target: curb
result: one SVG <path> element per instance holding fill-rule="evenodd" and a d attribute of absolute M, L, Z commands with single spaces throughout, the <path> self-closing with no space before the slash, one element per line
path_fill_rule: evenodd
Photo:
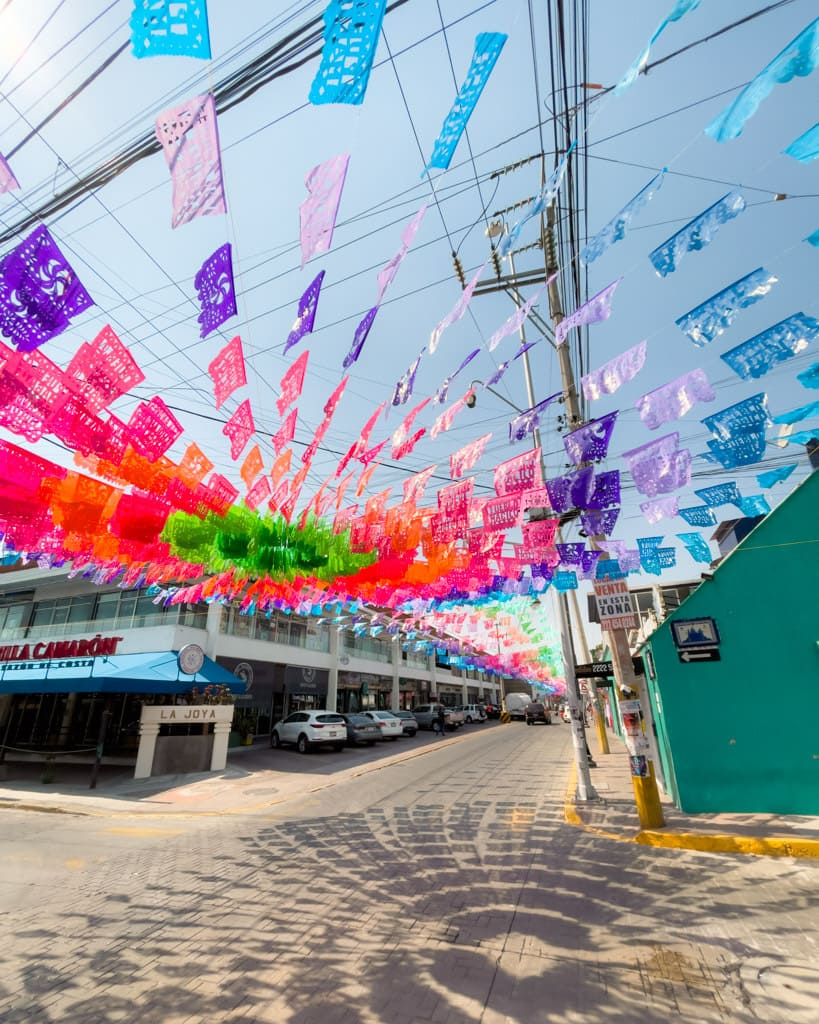
<path fill-rule="evenodd" d="M 323 783 L 258 803 L 212 811 L 153 811 L 149 810 L 83 807 L 81 803 L 73 804 L 38 803 L 6 797 L 0 798 L 0 810 L 31 811 L 43 813 L 72 815 L 108 819 L 130 819 L 151 820 L 208 818 L 249 814 L 286 803 L 296 798 L 319 792 L 337 783 L 340 779 L 334 778 Z M 432 751 L 465 739 L 469 734 L 461 736 L 454 735 L 432 746 L 395 755 L 386 760 L 344 770 L 342 781 L 367 775 L 424 755 Z M 116 797 L 98 796 L 102 800 L 116 800 Z M 80 801 L 87 798 L 76 796 L 75 800 Z M 135 800 L 129 803 L 139 803 Z"/>
<path fill-rule="evenodd" d="M 613 841 L 637 844 L 655 848 L 692 850 L 702 852 L 774 857 L 791 857 L 803 859 L 819 859 L 819 840 L 779 836 L 766 837 L 672 831 L 642 830 L 632 834 L 616 833 L 585 823 L 578 812 L 574 796 L 576 785 L 576 765 L 571 764 L 564 804 L 564 820 L 569 824 Z"/>

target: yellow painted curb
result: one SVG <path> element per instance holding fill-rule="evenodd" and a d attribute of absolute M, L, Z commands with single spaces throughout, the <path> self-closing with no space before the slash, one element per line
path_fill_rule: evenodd
<path fill-rule="evenodd" d="M 631 835 L 613 833 L 585 823 L 577 812 L 574 796 L 577 778 L 576 765 L 572 762 L 564 802 L 564 819 L 569 824 L 605 838 L 620 842 L 628 842 L 658 848 L 695 850 L 701 852 L 723 853 L 775 857 L 790 857 L 808 859 L 819 858 L 819 840 L 796 837 L 754 837 L 737 835 L 648 830 L 643 830 Z"/>
<path fill-rule="evenodd" d="M 723 834 L 672 832 L 665 833 L 645 829 L 637 834 L 633 841 L 647 846 L 667 848 L 682 848 L 702 851 L 776 857 L 819 858 L 819 840 L 805 839 L 798 837 L 757 837 Z"/>

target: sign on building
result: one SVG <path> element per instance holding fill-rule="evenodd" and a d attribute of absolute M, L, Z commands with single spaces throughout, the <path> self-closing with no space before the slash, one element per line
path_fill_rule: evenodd
<path fill-rule="evenodd" d="M 634 601 L 625 580 L 595 580 L 593 584 L 597 603 L 599 620 L 602 629 L 635 629 L 639 627 L 640 622 Z"/>

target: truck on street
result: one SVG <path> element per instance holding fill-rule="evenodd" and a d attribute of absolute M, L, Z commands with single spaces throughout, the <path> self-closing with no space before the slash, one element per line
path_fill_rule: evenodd
<path fill-rule="evenodd" d="M 514 692 L 507 693 L 504 699 L 504 705 L 505 709 L 512 719 L 524 720 L 526 707 L 532 702 L 532 697 L 531 693 L 523 693 Z"/>

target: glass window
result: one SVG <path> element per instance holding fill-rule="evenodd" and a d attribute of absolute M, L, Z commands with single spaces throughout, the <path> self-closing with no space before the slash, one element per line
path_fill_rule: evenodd
<path fill-rule="evenodd" d="M 249 638 L 251 636 L 253 621 L 253 617 L 248 615 L 242 615 L 237 609 L 233 609 L 233 627 L 231 632 L 236 636 Z"/>
<path fill-rule="evenodd" d="M 295 620 L 291 620 L 289 624 L 290 627 L 288 643 L 293 646 L 305 647 L 307 631 L 305 623 Z"/>
<path fill-rule="evenodd" d="M 84 622 L 86 623 L 92 621 L 95 599 L 95 595 L 88 595 L 71 599 L 67 621 L 73 623 Z"/>
<path fill-rule="evenodd" d="M 264 616 L 257 616 L 255 623 L 255 635 L 256 639 L 267 641 L 273 639 L 275 631 L 275 627 L 271 620 Z"/>
<path fill-rule="evenodd" d="M 97 600 L 97 608 L 95 617 L 97 626 L 101 629 L 108 628 L 113 628 L 116 621 L 120 603 L 120 592 L 100 594 Z"/>
<path fill-rule="evenodd" d="M 333 724 L 338 723 L 344 723 L 344 718 L 338 714 L 331 713 L 327 714 L 317 714 L 315 720 L 320 723 L 329 723 Z"/>
<path fill-rule="evenodd" d="M 134 591 L 123 591 L 120 596 L 119 606 L 117 618 L 117 625 L 126 628 L 130 627 L 132 623 L 136 606 L 138 594 Z"/>
<path fill-rule="evenodd" d="M 26 602 L 0 607 L 0 638 L 6 639 L 18 636 L 21 630 L 28 624 L 34 602 Z"/>

